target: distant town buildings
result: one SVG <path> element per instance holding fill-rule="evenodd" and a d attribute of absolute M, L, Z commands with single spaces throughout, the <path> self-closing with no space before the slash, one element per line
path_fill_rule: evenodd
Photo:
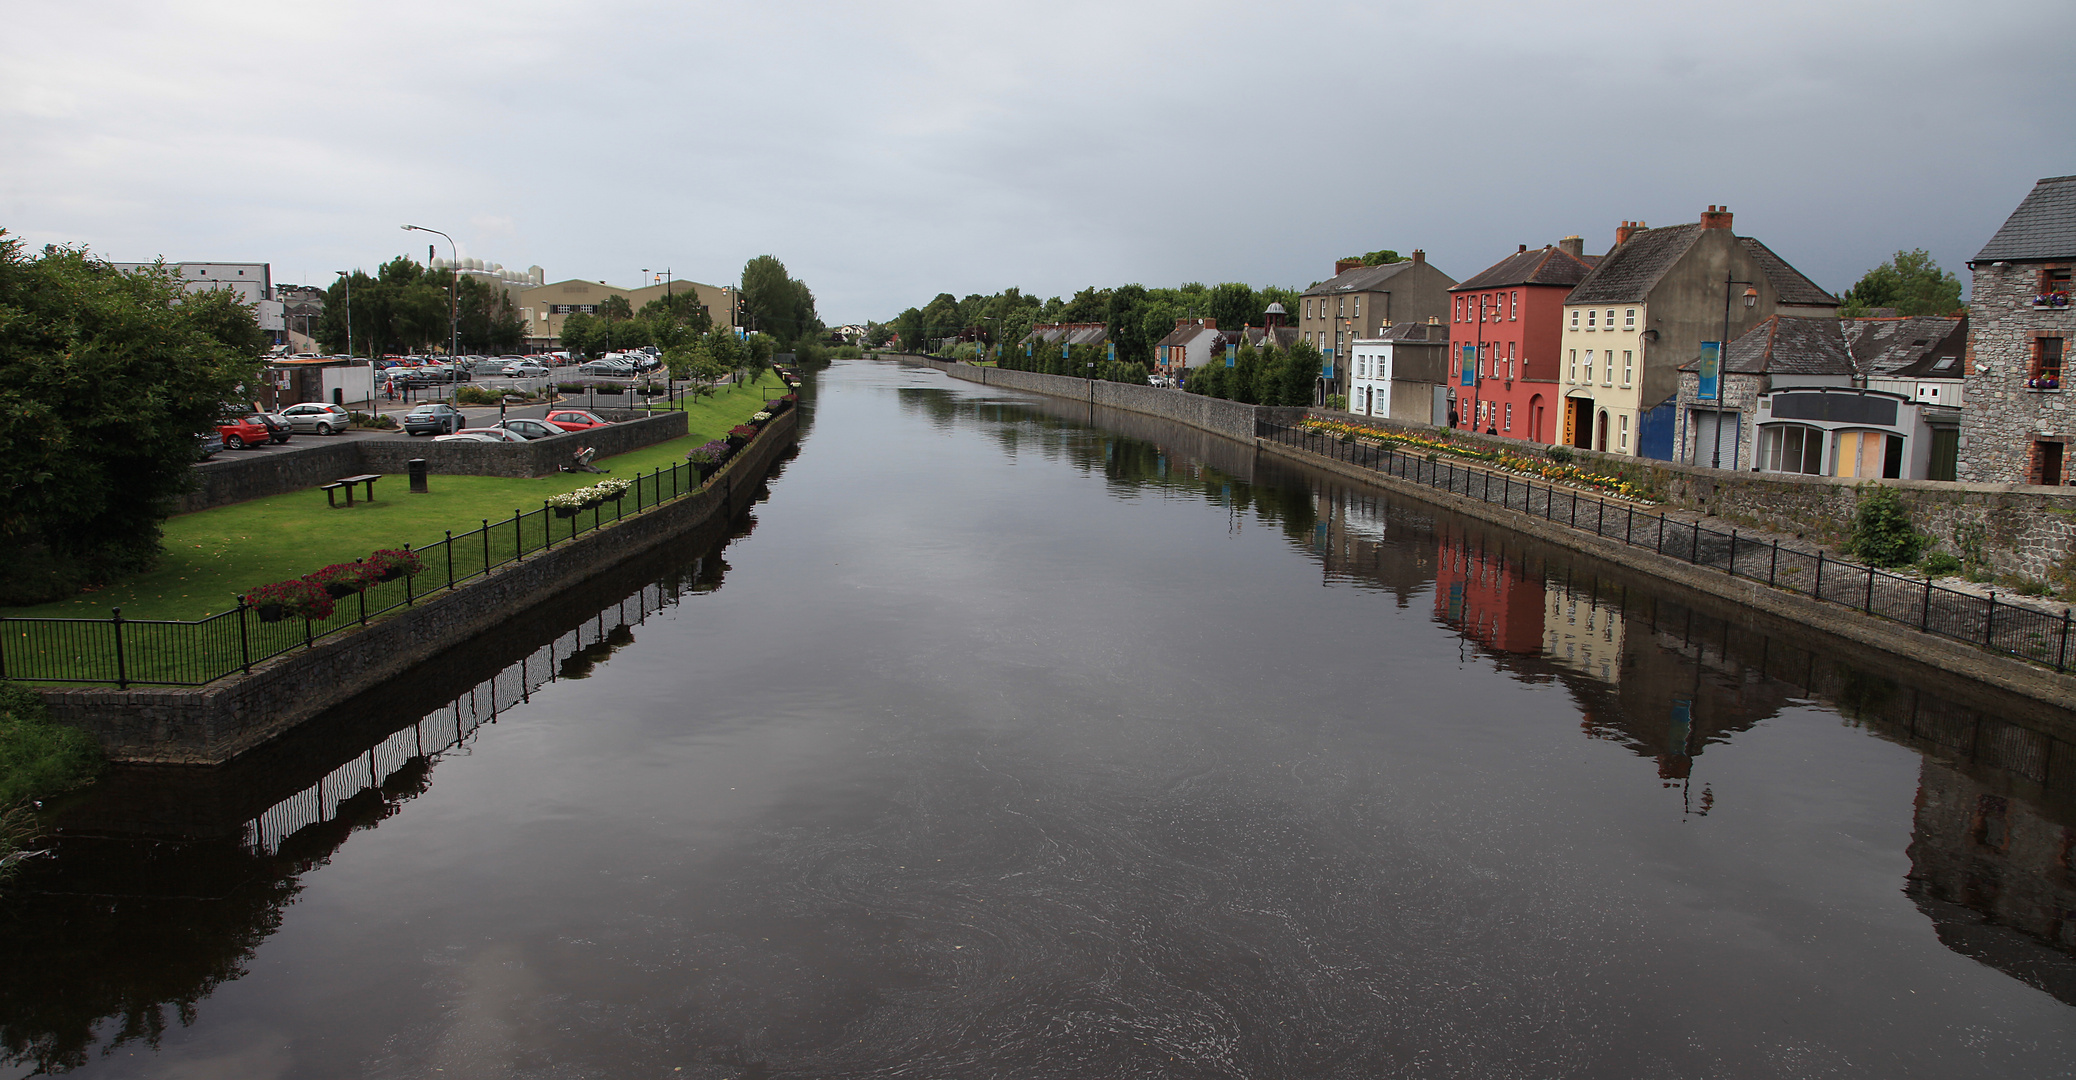
<path fill-rule="evenodd" d="M 274 344 L 285 344 L 287 327 L 284 317 L 284 305 L 274 294 L 269 263 L 198 262 L 164 263 L 164 268 L 183 284 L 189 293 L 217 290 L 231 291 L 242 301 L 255 307 L 260 328 L 272 334 Z M 160 264 L 149 262 L 119 262 L 110 264 L 118 271 L 127 272 L 149 269 Z"/>

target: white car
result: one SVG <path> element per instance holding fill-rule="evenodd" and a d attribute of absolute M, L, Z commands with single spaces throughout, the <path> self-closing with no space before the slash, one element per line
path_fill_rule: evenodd
<path fill-rule="evenodd" d="M 307 402 L 290 406 L 279 411 L 278 415 L 284 418 L 292 430 L 298 432 L 311 432 L 321 436 L 348 429 L 352 425 L 348 411 L 339 405 L 323 403 Z"/>

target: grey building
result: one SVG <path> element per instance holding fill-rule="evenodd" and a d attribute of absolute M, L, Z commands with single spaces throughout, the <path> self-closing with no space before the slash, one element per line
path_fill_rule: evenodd
<path fill-rule="evenodd" d="M 216 290 L 230 290 L 241 302 L 255 306 L 259 327 L 270 333 L 275 344 L 282 344 L 286 330 L 283 306 L 275 297 L 271 279 L 270 263 L 249 263 L 180 262 L 163 264 L 165 270 L 182 283 L 188 293 Z M 120 272 L 133 272 L 161 265 L 157 263 L 118 262 L 110 264 Z"/>
<path fill-rule="evenodd" d="M 1325 361 L 1321 376 L 1321 394 L 1347 395 L 1350 387 L 1347 361 L 1354 340 L 1375 338 L 1394 324 L 1447 319 L 1450 309 L 1450 290 L 1457 282 L 1428 263 L 1424 250 L 1415 250 L 1409 260 L 1376 266 L 1364 266 L 1354 259 L 1337 262 L 1334 277 L 1302 292 L 1297 326 L 1298 336 L 1319 348 Z"/>
<path fill-rule="evenodd" d="M 2076 307 L 2071 307 L 2071 272 L 2076 266 L 2076 175 L 2041 179 L 1969 265 L 1973 282 L 1959 478 L 1965 481 L 2062 485 L 2070 482 L 2068 443 L 2076 440 L 2076 416 L 2071 416 L 2064 373 L 2071 335 L 2076 333 Z"/>

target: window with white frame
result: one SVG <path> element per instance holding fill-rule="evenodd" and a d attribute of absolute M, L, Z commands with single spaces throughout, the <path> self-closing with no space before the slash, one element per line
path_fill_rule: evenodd
<path fill-rule="evenodd" d="M 1569 351 L 1569 360 L 1567 378 L 1567 383 L 1576 383 L 1578 374 L 1578 351 L 1574 349 Z"/>
<path fill-rule="evenodd" d="M 1353 317 L 1357 318 L 1361 318 L 1361 307 L 1362 299 L 1359 295 L 1354 298 L 1353 313 Z"/>
<path fill-rule="evenodd" d="M 1610 309 L 1606 311 L 1605 323 L 1606 327 L 1611 331 L 1615 328 L 1616 313 L 1614 309 Z"/>
<path fill-rule="evenodd" d="M 1622 451 L 1627 452 L 1629 443 L 1629 416 L 1625 413 L 1619 416 L 1619 446 Z"/>
<path fill-rule="evenodd" d="M 1511 431 L 1512 427 L 1513 415 L 1514 407 L 1512 402 L 1507 402 L 1504 406 L 1504 430 Z"/>
<path fill-rule="evenodd" d="M 1613 350 L 1606 350 L 1604 358 L 1602 386 L 1612 386 L 1614 382 L 1615 367 Z"/>
<path fill-rule="evenodd" d="M 1625 329 L 1633 329 L 1635 325 L 1636 315 L 1635 309 L 1625 309 L 1624 325 Z"/>
<path fill-rule="evenodd" d="M 1510 321 L 1517 321 L 1519 316 L 1520 296 L 1518 290 L 1511 292 L 1510 309 Z"/>
<path fill-rule="evenodd" d="M 1623 368 L 1622 383 L 1625 387 L 1630 385 L 1633 381 L 1633 350 L 1623 350 Z"/>
<path fill-rule="evenodd" d="M 1570 313 L 1570 325 L 1572 329 L 1577 330 L 1580 324 L 1580 313 L 1578 309 L 1573 309 Z"/>
<path fill-rule="evenodd" d="M 1590 331 L 1596 329 L 1596 324 L 1598 312 L 1594 310 L 1588 310 L 1586 314 L 1587 318 L 1586 328 Z"/>
<path fill-rule="evenodd" d="M 1757 465 L 1765 471 L 1821 475 L 1825 435 L 1821 429 L 1791 424 L 1769 424 L 1761 427 Z"/>
<path fill-rule="evenodd" d="M 1585 350 L 1583 368 L 1583 384 L 1591 385 L 1593 381 L 1594 351 L 1590 349 Z"/>

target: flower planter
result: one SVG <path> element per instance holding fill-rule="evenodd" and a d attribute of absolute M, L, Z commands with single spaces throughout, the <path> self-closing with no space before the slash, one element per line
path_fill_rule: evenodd
<path fill-rule="evenodd" d="M 287 615 L 286 607 L 279 604 L 262 604 L 253 609 L 262 622 L 271 623 L 282 621 Z"/>
<path fill-rule="evenodd" d="M 395 580 L 403 576 L 402 568 L 392 567 L 383 571 L 379 577 L 380 581 L 386 582 Z"/>
<path fill-rule="evenodd" d="M 335 600 L 350 596 L 360 590 L 352 586 L 341 584 L 328 584 L 323 586 L 327 594 Z"/>
<path fill-rule="evenodd" d="M 561 518 L 570 518 L 575 516 L 578 512 L 579 508 L 575 506 L 556 506 L 552 508 L 556 517 Z"/>

